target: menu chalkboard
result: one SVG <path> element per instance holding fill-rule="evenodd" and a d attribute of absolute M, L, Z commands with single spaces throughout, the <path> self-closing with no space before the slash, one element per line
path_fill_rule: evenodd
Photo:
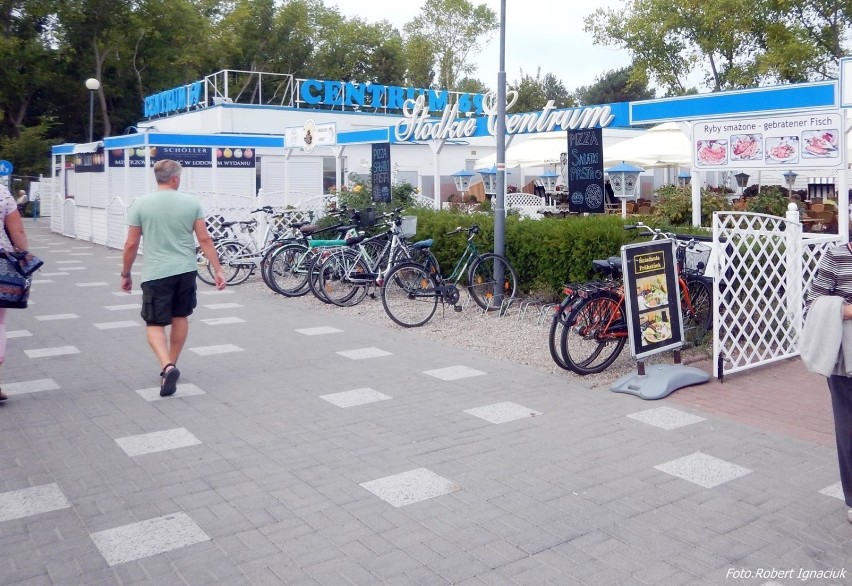
<path fill-rule="evenodd" d="M 378 202 L 391 202 L 391 170 L 390 143 L 378 143 L 372 145 L 372 173 L 371 177 L 372 183 L 372 200 Z"/>
<path fill-rule="evenodd" d="M 583 130 L 568 130 L 568 149 L 566 173 L 567 178 L 570 210 L 574 212 L 603 213 L 605 209 L 604 203 L 605 195 L 603 161 L 602 128 Z"/>

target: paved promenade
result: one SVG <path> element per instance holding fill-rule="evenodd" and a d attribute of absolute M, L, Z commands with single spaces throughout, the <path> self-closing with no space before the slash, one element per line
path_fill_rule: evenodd
<path fill-rule="evenodd" d="M 47 221 L 26 221 L 32 249 L 47 261 L 37 276 L 29 310 L 8 310 L 9 343 L 0 383 L 11 398 L 0 406 L 0 584 L 190 584 L 610 585 L 619 584 L 852 584 L 852 532 L 840 494 L 825 383 L 793 361 L 679 392 L 655 402 L 583 386 L 581 378 L 549 373 L 430 342 L 405 331 L 350 320 L 344 310 L 314 311 L 244 286 L 219 292 L 202 284 L 175 397 L 158 398 L 159 370 L 146 343 L 139 313 L 141 295 L 119 293 L 120 252 L 49 233 Z"/>

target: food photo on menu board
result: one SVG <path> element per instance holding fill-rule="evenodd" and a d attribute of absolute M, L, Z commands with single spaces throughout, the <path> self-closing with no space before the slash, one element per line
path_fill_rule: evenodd
<path fill-rule="evenodd" d="M 777 164 L 796 163 L 799 159 L 800 148 L 798 136 L 781 136 L 779 137 L 767 137 L 765 146 L 766 150 L 765 160 L 767 164 Z"/>
<path fill-rule="evenodd" d="M 672 326 L 669 315 L 669 311 L 666 308 L 646 313 L 641 316 L 642 326 L 642 345 L 645 346 L 659 343 L 672 338 Z"/>
<path fill-rule="evenodd" d="M 802 159 L 816 159 L 839 158 L 838 137 L 841 135 L 837 129 L 820 129 L 816 130 L 807 130 L 802 133 L 802 141 L 803 145 L 802 154 Z"/>
<path fill-rule="evenodd" d="M 639 311 L 655 308 L 668 304 L 668 294 L 666 282 L 664 273 L 652 276 L 638 278 L 636 282 L 636 291 Z"/>
<path fill-rule="evenodd" d="M 763 155 L 763 134 L 740 134 L 731 136 L 731 150 L 730 157 L 731 161 L 744 161 L 761 160 Z"/>
<path fill-rule="evenodd" d="M 700 140 L 696 142 L 697 154 L 697 162 L 699 166 L 715 166 L 724 165 L 727 161 L 728 157 L 727 152 L 727 140 L 713 139 L 709 140 Z"/>

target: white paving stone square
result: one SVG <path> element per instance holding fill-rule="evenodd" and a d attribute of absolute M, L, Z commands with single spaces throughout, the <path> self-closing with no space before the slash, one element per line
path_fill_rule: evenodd
<path fill-rule="evenodd" d="M 341 333 L 344 331 L 335 327 L 327 326 L 320 326 L 322 327 L 304 328 L 300 329 L 296 329 L 295 332 L 305 335 L 309 336 L 331 334 L 337 333 Z"/>
<path fill-rule="evenodd" d="M 128 304 L 110 305 L 104 306 L 104 308 L 110 311 L 126 310 L 137 309 L 141 309 L 141 304 L 136 303 L 132 304 Z"/>
<path fill-rule="evenodd" d="M 712 488 L 750 473 L 751 470 L 697 451 L 696 453 L 655 466 L 656 469 L 706 488 Z"/>
<path fill-rule="evenodd" d="M 25 337 L 30 337 L 34 334 L 27 330 L 14 330 L 12 331 L 8 331 L 6 335 L 7 339 Z"/>
<path fill-rule="evenodd" d="M 664 406 L 626 415 L 627 417 L 665 430 L 672 430 L 700 422 L 705 420 L 705 418 L 668 407 Z"/>
<path fill-rule="evenodd" d="M 65 271 L 59 271 L 57 272 L 41 272 L 39 273 L 41 277 L 50 277 L 67 275 L 71 274 Z"/>
<path fill-rule="evenodd" d="M 70 249 L 54 249 L 47 252 L 52 253 L 66 253 L 70 252 Z M 62 261 L 55 261 L 58 262 L 64 262 Z"/>
<path fill-rule="evenodd" d="M 197 293 L 199 295 L 204 295 L 208 296 L 215 295 L 231 295 L 235 292 L 230 289 L 219 290 L 213 289 L 211 290 L 198 290 Z"/>
<path fill-rule="evenodd" d="M 359 485 L 395 507 L 401 507 L 461 490 L 461 486 L 425 468 L 421 468 L 363 483 Z"/>
<path fill-rule="evenodd" d="M 91 256 L 94 254 L 91 252 L 88 252 L 84 253 L 70 253 L 69 256 Z"/>
<path fill-rule="evenodd" d="M 55 282 L 51 279 L 32 279 L 31 282 L 32 285 L 39 284 L 45 284 L 51 283 Z"/>
<path fill-rule="evenodd" d="M 199 320 L 206 324 L 215 326 L 218 325 L 223 325 L 239 323 L 245 323 L 246 320 L 238 317 L 225 317 L 221 318 L 212 318 Z"/>
<path fill-rule="evenodd" d="M 487 373 L 462 365 L 458 365 L 449 367 L 424 371 L 424 374 L 443 380 L 449 381 L 484 375 Z"/>
<path fill-rule="evenodd" d="M 97 323 L 92 324 L 97 328 L 102 330 L 117 329 L 131 327 L 137 327 L 143 325 L 139 322 L 128 320 L 126 321 L 107 322 Z"/>
<path fill-rule="evenodd" d="M 98 281 L 100 282 L 92 282 L 76 283 L 75 285 L 79 287 L 94 287 L 107 286 L 110 284 L 106 282 L 102 282 Z"/>
<path fill-rule="evenodd" d="M 86 267 L 80 266 L 71 266 L 69 267 L 63 267 L 65 271 L 82 270 L 86 270 Z"/>
<path fill-rule="evenodd" d="M 91 538 L 109 565 L 113 566 L 163 553 L 212 539 L 185 513 L 179 512 L 91 534 Z"/>
<path fill-rule="evenodd" d="M 190 348 L 189 350 L 199 355 L 204 356 L 244 351 L 244 349 L 232 344 L 226 344 L 222 345 L 217 345 L 202 347 Z"/>
<path fill-rule="evenodd" d="M 83 262 L 82 260 L 76 259 L 74 260 L 63 260 L 55 261 L 55 264 L 78 264 Z"/>
<path fill-rule="evenodd" d="M 6 492 L 0 494 L 0 522 L 27 517 L 43 513 L 69 508 L 70 504 L 62 491 L 56 483 L 52 483 Z"/>
<path fill-rule="evenodd" d="M 195 436 L 185 428 L 177 428 L 116 439 L 116 443 L 124 450 L 127 455 L 132 457 L 201 444 Z"/>
<path fill-rule="evenodd" d="M 202 395 L 207 393 L 195 385 L 190 383 L 186 383 L 184 384 L 178 384 L 175 394 L 169 397 L 162 397 L 159 395 L 160 387 L 154 387 L 134 391 L 147 401 L 151 402 L 166 399 L 170 399 L 182 397 Z"/>
<path fill-rule="evenodd" d="M 319 397 L 341 408 L 346 408 L 363 405 L 380 401 L 393 399 L 391 397 L 371 388 L 361 388 L 348 391 L 323 395 Z"/>
<path fill-rule="evenodd" d="M 499 424 L 513 421 L 521 419 L 535 417 L 542 413 L 512 402 L 502 402 L 498 403 L 466 410 L 464 412 L 495 424 Z"/>
<path fill-rule="evenodd" d="M 27 356 L 31 358 L 38 358 L 49 357 L 73 354 L 77 354 L 81 351 L 74 346 L 62 346 L 58 347 L 52 347 L 26 350 L 24 351 Z"/>
<path fill-rule="evenodd" d="M 392 355 L 392 353 L 375 347 L 363 348 L 336 352 L 340 355 L 354 360 L 358 360 L 374 358 Z"/>
<path fill-rule="evenodd" d="M 61 387 L 52 379 L 48 378 L 46 379 L 39 379 L 27 381 L 23 381 L 8 383 L 4 383 L 2 387 L 5 393 L 9 396 L 32 393 L 59 389 Z"/>
<path fill-rule="evenodd" d="M 841 482 L 837 482 L 819 491 L 819 493 L 823 494 L 830 497 L 845 501 L 842 487 Z"/>
<path fill-rule="evenodd" d="M 38 315 L 34 318 L 39 321 L 50 321 L 72 319 L 77 319 L 81 316 L 71 313 L 66 314 L 60 314 L 42 315 Z"/>
<path fill-rule="evenodd" d="M 113 295 L 120 296 L 135 296 L 137 295 L 141 297 L 142 293 L 141 289 L 138 290 L 131 290 L 131 292 L 117 291 L 112 292 Z"/>
<path fill-rule="evenodd" d="M 240 308 L 245 306 L 238 303 L 219 303 L 217 304 L 209 304 L 202 306 L 208 309 L 214 310 L 229 309 Z"/>

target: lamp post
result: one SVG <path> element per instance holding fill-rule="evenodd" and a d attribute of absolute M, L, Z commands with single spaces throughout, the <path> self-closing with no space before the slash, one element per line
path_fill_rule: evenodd
<path fill-rule="evenodd" d="M 554 194 L 557 181 L 557 179 L 561 176 L 552 170 L 548 170 L 543 173 L 540 177 L 545 191 L 545 194 L 548 199 Z"/>
<path fill-rule="evenodd" d="M 788 187 L 788 197 L 792 197 L 792 189 L 798 174 L 791 170 L 783 174 L 785 180 Z"/>
<path fill-rule="evenodd" d="M 636 190 L 639 175 L 645 169 L 622 162 L 623 163 L 605 170 L 609 176 L 612 189 L 615 196 L 621 199 L 622 214 L 622 218 L 626 218 L 626 201 L 629 197 L 632 199 L 636 197 Z"/>
<path fill-rule="evenodd" d="M 747 187 L 750 176 L 743 172 L 734 175 L 737 185 L 740 189 L 740 194 L 742 197 L 744 188 Z"/>
<path fill-rule="evenodd" d="M 496 184 L 497 170 L 495 165 L 488 169 L 478 170 L 483 179 L 484 187 L 486 197 L 490 200 L 496 194 Z"/>
<path fill-rule="evenodd" d="M 88 143 L 93 141 L 93 127 L 94 105 L 94 95 L 97 90 L 99 90 L 101 84 L 97 78 L 90 78 L 85 81 L 85 85 L 90 94 L 89 115 Z"/>
<path fill-rule="evenodd" d="M 462 192 L 462 198 L 464 201 L 464 197 L 470 186 L 471 180 L 475 173 L 467 170 L 462 170 L 452 175 L 457 189 Z"/>

